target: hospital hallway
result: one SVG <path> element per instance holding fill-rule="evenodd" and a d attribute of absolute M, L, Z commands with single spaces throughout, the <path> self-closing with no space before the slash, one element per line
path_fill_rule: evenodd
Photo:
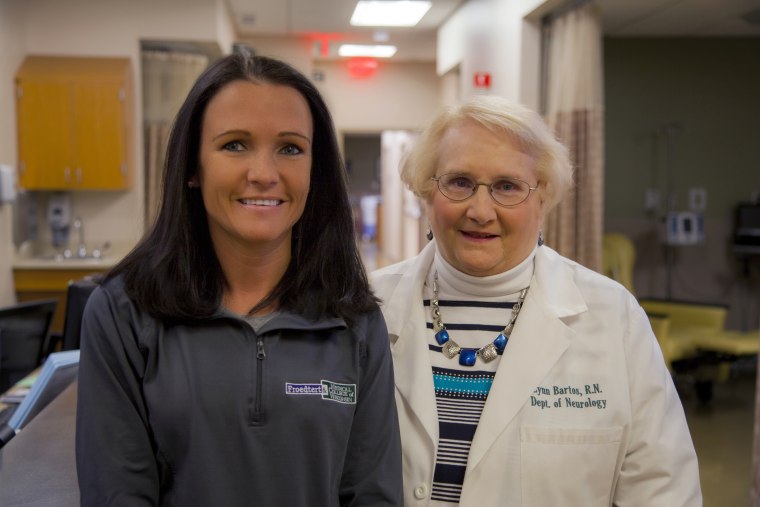
<path fill-rule="evenodd" d="M 686 375 L 678 378 L 677 384 L 699 461 L 701 482 L 705 507 L 743 507 L 750 506 L 753 430 L 756 361 L 743 361 L 735 364 L 727 381 L 715 384 L 713 388 L 713 396 L 709 403 L 703 403 L 698 400 L 693 385 L 693 380 Z M 387 265 L 390 261 L 384 257 L 375 243 L 359 240 L 360 252 L 368 271 Z"/>

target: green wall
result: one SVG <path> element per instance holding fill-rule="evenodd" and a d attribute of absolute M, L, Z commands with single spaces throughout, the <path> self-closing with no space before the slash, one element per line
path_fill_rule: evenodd
<path fill-rule="evenodd" d="M 735 203 L 750 200 L 753 191 L 760 192 L 760 38 L 605 38 L 604 42 L 605 116 L 605 217 L 610 218 L 644 218 L 649 216 L 644 209 L 645 188 L 652 187 L 659 189 L 662 197 L 668 186 L 668 166 L 676 198 L 676 209 L 685 210 L 688 206 L 688 188 L 701 186 L 707 190 L 707 218 L 731 220 Z M 667 125 L 676 126 L 669 149 L 663 129 Z M 665 201 L 663 196 L 660 203 L 664 211 Z"/>

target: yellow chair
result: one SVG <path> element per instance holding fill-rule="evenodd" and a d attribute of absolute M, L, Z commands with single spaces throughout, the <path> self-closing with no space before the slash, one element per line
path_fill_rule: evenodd
<path fill-rule="evenodd" d="M 692 321 L 690 312 L 695 310 L 689 305 L 680 303 L 645 300 L 638 300 L 649 317 L 653 330 L 662 350 L 668 368 L 673 372 L 673 364 L 678 361 L 690 359 L 696 356 L 696 349 L 690 339 L 690 334 L 684 327 L 689 327 Z M 635 249 L 631 240 L 625 235 L 618 233 L 608 233 L 603 235 L 603 274 L 619 282 L 635 295 L 635 290 L 633 280 L 633 270 L 635 262 Z M 717 320 L 708 323 L 710 329 L 721 329 L 725 319 L 725 308 L 717 308 L 717 313 L 709 314 Z"/>
<path fill-rule="evenodd" d="M 727 308 L 721 305 L 639 298 L 639 302 L 649 317 L 655 335 L 662 350 L 665 361 L 672 374 L 688 371 L 694 378 L 698 397 L 706 402 L 712 397 L 712 382 L 728 380 L 731 366 L 737 358 L 757 355 L 760 344 L 760 331 L 756 330 L 747 333 L 725 330 Z M 635 249 L 631 240 L 625 235 L 618 233 L 608 233 L 603 236 L 603 274 L 618 281 L 634 294 L 633 269 L 635 262 Z"/>

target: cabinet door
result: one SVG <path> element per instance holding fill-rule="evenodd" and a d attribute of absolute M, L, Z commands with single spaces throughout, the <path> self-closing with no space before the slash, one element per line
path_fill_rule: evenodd
<path fill-rule="evenodd" d="M 72 144 L 71 97 L 69 84 L 63 81 L 26 79 L 17 82 L 17 115 L 19 158 L 19 183 L 23 188 L 36 190 L 68 188 L 72 176 Z"/>
<path fill-rule="evenodd" d="M 74 188 L 85 189 L 126 189 L 126 150 L 125 143 L 126 133 L 124 87 L 120 80 L 106 79 L 94 79 L 86 82 L 79 82 L 73 85 L 74 151 L 75 166 L 73 170 Z"/>

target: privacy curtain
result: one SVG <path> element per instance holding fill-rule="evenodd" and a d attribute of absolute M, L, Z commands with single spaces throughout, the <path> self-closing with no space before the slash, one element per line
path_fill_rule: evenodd
<path fill-rule="evenodd" d="M 603 92 L 602 35 L 600 17 L 595 4 L 588 2 L 578 5 L 577 1 L 569 10 L 549 18 L 545 24 L 545 112 L 547 122 L 561 141 L 568 147 L 574 168 L 574 186 L 563 200 L 547 217 L 544 224 L 545 242 L 560 253 L 598 272 L 602 268 L 601 255 L 602 250 L 604 170 L 603 161 Z"/>
<path fill-rule="evenodd" d="M 142 67 L 145 168 L 145 215 L 146 226 L 151 226 L 157 213 L 160 201 L 162 172 L 168 137 L 174 117 L 196 79 L 208 65 L 208 59 L 205 55 L 168 51 L 141 51 Z"/>

